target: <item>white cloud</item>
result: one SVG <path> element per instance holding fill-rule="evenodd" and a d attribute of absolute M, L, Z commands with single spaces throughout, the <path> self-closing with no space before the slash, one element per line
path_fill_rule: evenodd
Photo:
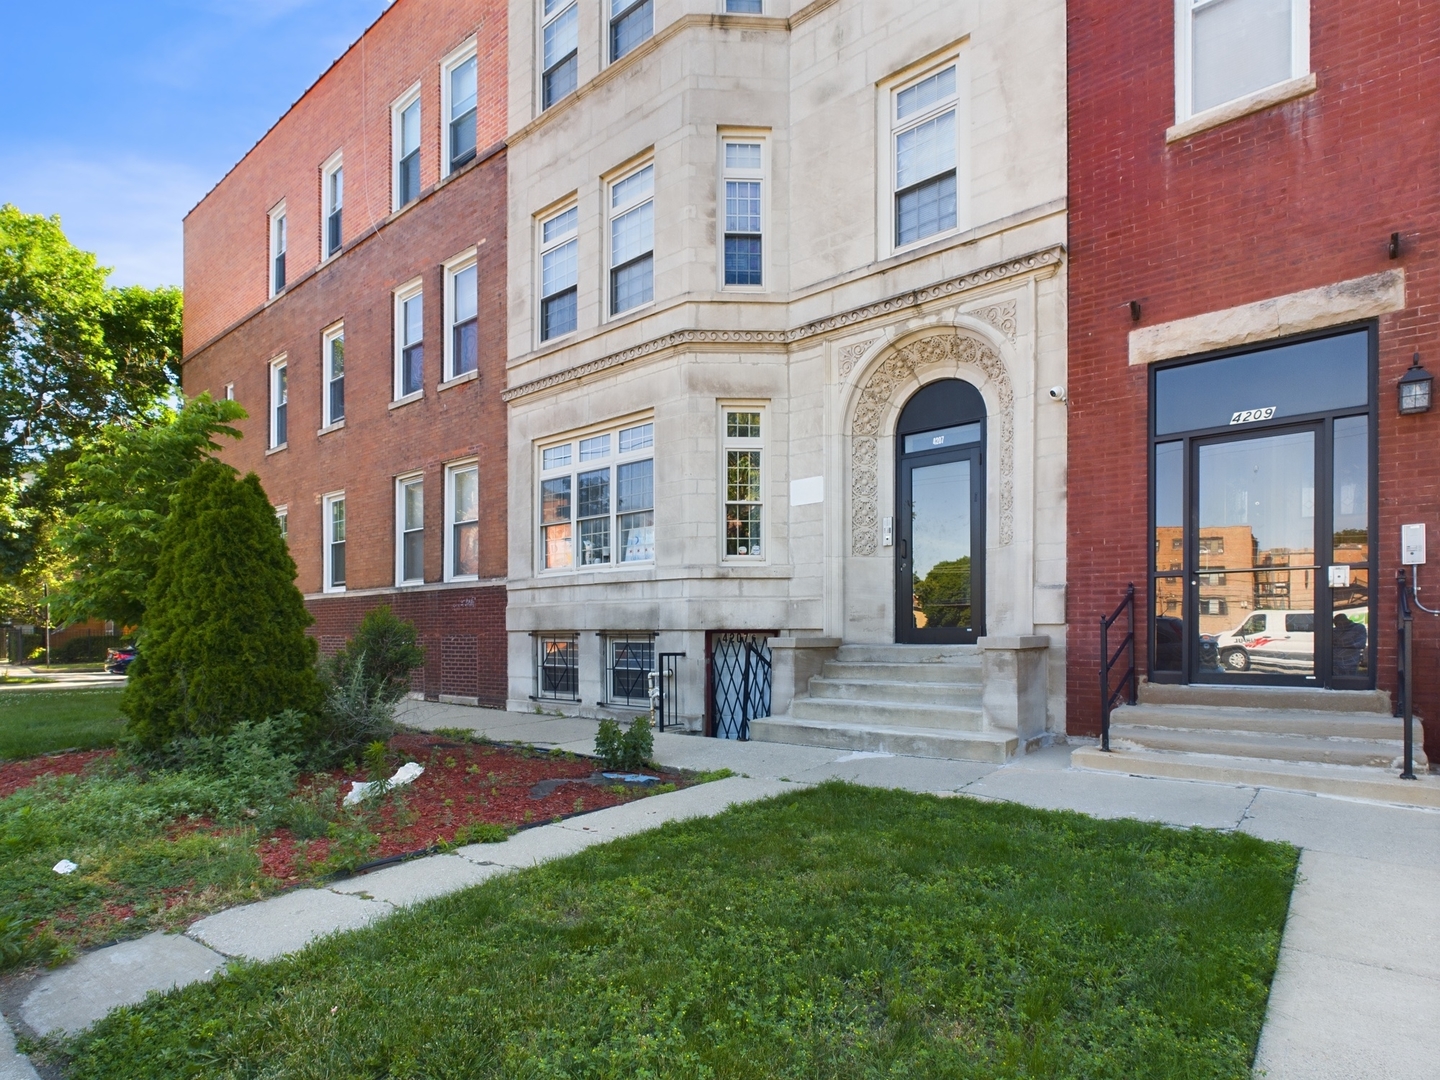
<path fill-rule="evenodd" d="M 68 239 L 76 246 L 95 253 L 102 265 L 113 267 L 112 284 L 175 285 L 182 283 L 183 259 L 182 219 L 219 176 L 208 177 L 191 166 L 133 156 L 80 157 L 68 148 L 35 148 L 26 154 L 0 157 L 0 175 L 7 177 L 0 201 L 12 202 L 25 213 L 59 214 Z"/>

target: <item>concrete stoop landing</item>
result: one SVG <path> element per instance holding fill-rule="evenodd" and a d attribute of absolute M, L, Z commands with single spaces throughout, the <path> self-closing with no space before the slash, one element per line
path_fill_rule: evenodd
<path fill-rule="evenodd" d="M 1398 780 L 1403 754 L 1402 722 L 1390 715 L 1388 695 L 1381 692 L 1351 692 L 1267 687 L 1161 686 L 1142 686 L 1139 705 L 1118 707 L 1111 716 L 1111 754 L 1092 747 L 1078 748 L 1071 757 L 1075 768 L 1177 779 L 1199 779 L 1440 807 L 1440 778 L 1426 775 L 1427 761 L 1419 746 L 1420 728 L 1416 721 L 1414 762 L 1419 781 Z"/>
<path fill-rule="evenodd" d="M 825 661 L 821 674 L 809 680 L 809 695 L 793 700 L 788 715 L 752 720 L 749 731 L 753 740 L 902 755 L 1004 763 L 1019 752 L 1017 732 L 987 729 L 983 708 L 984 664 L 981 648 L 974 645 L 927 646 L 913 645 L 841 645 L 834 660 Z"/>

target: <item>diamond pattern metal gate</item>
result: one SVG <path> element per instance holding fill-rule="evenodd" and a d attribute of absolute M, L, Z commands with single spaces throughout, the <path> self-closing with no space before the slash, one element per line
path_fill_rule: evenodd
<path fill-rule="evenodd" d="M 709 644 L 710 734 L 716 738 L 748 740 L 750 736 L 750 721 L 769 716 L 771 701 L 771 655 L 765 639 L 773 635 L 762 633 L 713 633 Z"/>

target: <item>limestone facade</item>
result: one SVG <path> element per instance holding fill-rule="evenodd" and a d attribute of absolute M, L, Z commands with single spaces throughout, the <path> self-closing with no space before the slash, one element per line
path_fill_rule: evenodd
<path fill-rule="evenodd" d="M 594 713 L 612 711 L 608 642 L 616 635 L 653 636 L 656 653 L 679 653 L 678 711 L 697 729 L 704 721 L 707 634 L 727 630 L 834 642 L 889 643 L 896 637 L 896 558 L 884 525 L 896 516 L 896 421 L 911 395 L 936 379 L 966 379 L 986 404 L 986 635 L 1049 639 L 1045 728 L 1064 732 L 1066 469 L 1066 315 L 1065 6 L 1058 0 L 1000 5 L 961 0 L 878 3 L 873 0 L 764 1 L 762 13 L 726 14 L 727 0 L 653 0 L 653 36 L 613 63 L 609 0 L 576 0 L 575 91 L 544 107 L 545 27 L 561 3 L 511 0 L 508 164 L 509 699 L 512 708 Z M 653 461 L 653 533 L 623 538 L 613 514 L 610 563 L 565 567 L 544 533 L 542 482 L 567 455 L 577 486 L 581 440 L 600 436 L 617 460 Z M 954 224 L 902 245 L 896 221 L 897 100 L 939 71 L 931 97 L 952 89 L 955 138 Z M 616 203 L 627 196 L 620 183 L 649 166 L 653 180 L 653 298 L 615 315 Z M 727 140 L 762 149 L 751 176 L 761 181 L 761 285 L 725 284 Z M 760 556 L 726 544 L 726 409 L 759 416 L 760 488 Z M 573 330 L 545 335 L 541 308 L 554 285 L 542 260 L 555 241 L 544 226 L 574 208 Z M 538 657 L 546 635 L 565 642 L 575 675 L 562 701 L 539 693 Z M 622 458 L 618 435 L 650 425 L 654 444 Z"/>

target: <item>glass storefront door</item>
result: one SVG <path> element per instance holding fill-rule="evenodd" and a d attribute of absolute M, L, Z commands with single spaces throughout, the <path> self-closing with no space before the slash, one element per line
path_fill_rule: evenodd
<path fill-rule="evenodd" d="M 1374 685 L 1373 582 L 1373 417 L 1369 406 L 1374 334 L 1363 329 L 1157 370 L 1152 385 L 1152 523 L 1150 667 L 1152 680 L 1367 688 Z"/>

